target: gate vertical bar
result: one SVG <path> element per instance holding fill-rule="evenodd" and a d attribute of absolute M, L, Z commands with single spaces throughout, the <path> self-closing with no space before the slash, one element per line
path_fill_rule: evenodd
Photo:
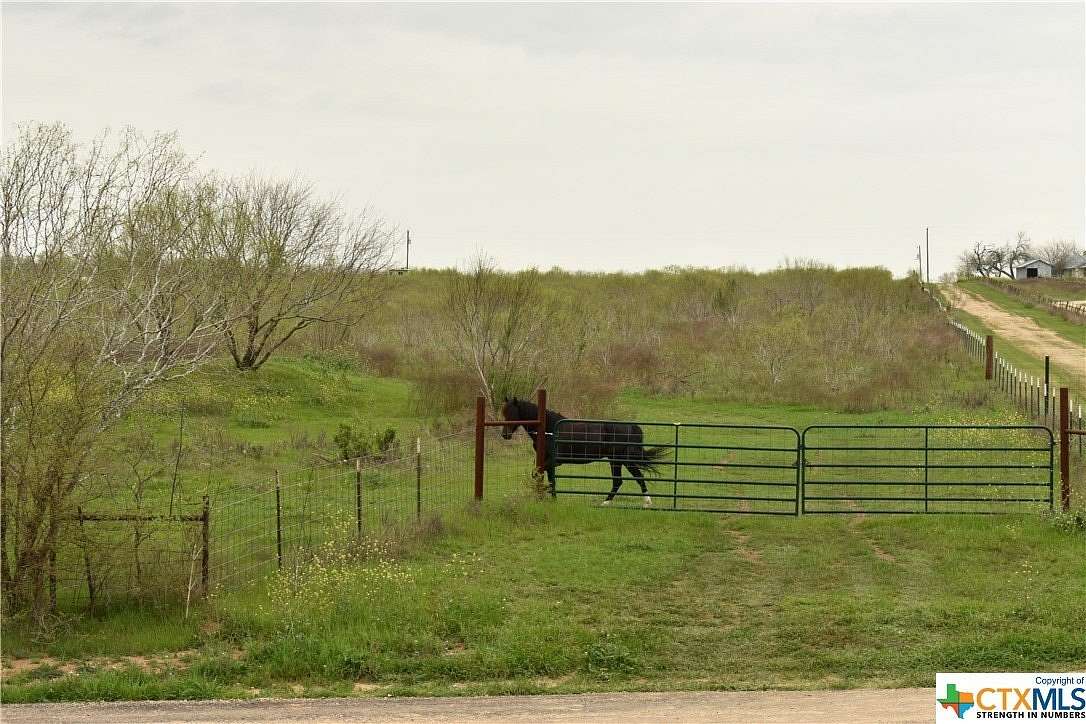
<path fill-rule="evenodd" d="M 1049 498 L 1050 510 L 1055 510 L 1054 495 L 1054 447 L 1056 444 L 1056 438 L 1052 436 L 1050 427 L 1050 436 L 1049 459 L 1048 469 L 1049 475 Z"/>
<path fill-rule="evenodd" d="M 1059 428 L 1061 494 L 1061 509 L 1066 512 L 1070 506 L 1070 497 L 1069 432 L 1069 391 L 1067 387 L 1060 387 L 1059 406 L 1060 417 Z"/>
<path fill-rule="evenodd" d="M 803 443 L 799 431 L 793 428 L 793 431 L 796 435 L 796 441 L 797 445 L 796 450 L 796 474 L 795 505 L 794 510 L 797 517 L 800 515 L 803 480 L 805 465 L 805 455 Z"/>
<path fill-rule="evenodd" d="M 474 500 L 482 501 L 483 495 L 484 461 L 485 429 L 484 425 L 486 410 L 486 402 L 484 397 L 478 396 L 476 400 L 475 443 L 474 478 Z"/>
<path fill-rule="evenodd" d="M 673 509 L 677 509 L 678 458 L 679 452 L 679 434 L 681 423 L 676 422 L 674 425 L 674 437 L 673 460 Z"/>
<path fill-rule="evenodd" d="M 929 512 L 929 436 L 930 428 L 925 425 L 924 432 L 924 509 L 925 513 Z"/>

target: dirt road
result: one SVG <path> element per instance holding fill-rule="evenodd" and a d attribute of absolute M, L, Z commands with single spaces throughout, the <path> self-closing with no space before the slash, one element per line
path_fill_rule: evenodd
<path fill-rule="evenodd" d="M 104 724 L 139 722 L 313 722 L 321 724 L 336 722 L 620 722 L 627 724 L 645 722 L 832 722 L 844 724 L 879 722 L 931 722 L 934 717 L 934 689 L 895 689 L 887 690 L 632 693 L 538 696 L 373 699 L 271 699 L 189 702 L 137 702 L 19 705 L 3 705 L 1 718 L 7 724 L 34 722 L 93 722 Z"/>
<path fill-rule="evenodd" d="M 1086 337 L 1081 345 L 1077 345 L 1053 331 L 1043 328 L 1031 319 L 1013 314 L 992 303 L 957 286 L 948 286 L 946 290 L 953 305 L 982 320 L 998 336 L 1006 339 L 1021 349 L 1041 359 L 1046 355 L 1070 377 L 1069 381 L 1081 389 L 1086 389 Z"/>

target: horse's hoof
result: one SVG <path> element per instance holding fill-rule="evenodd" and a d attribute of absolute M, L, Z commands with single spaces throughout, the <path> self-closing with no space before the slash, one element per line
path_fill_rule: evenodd
<path fill-rule="evenodd" d="M 650 508 L 652 505 L 652 501 L 650 496 L 644 496 L 643 503 L 643 508 Z"/>
<path fill-rule="evenodd" d="M 612 500 L 608 500 L 606 499 L 600 503 L 600 507 L 605 507 L 611 505 Z"/>

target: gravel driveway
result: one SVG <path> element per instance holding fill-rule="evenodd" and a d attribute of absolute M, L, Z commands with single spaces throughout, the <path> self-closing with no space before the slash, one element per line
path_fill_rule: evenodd
<path fill-rule="evenodd" d="M 446 722 L 660 722 L 831 722 L 843 724 L 881 722 L 931 722 L 934 717 L 934 689 L 894 689 L 886 690 L 625 693 L 535 696 L 371 699 L 267 699 L 189 702 L 183 701 L 13 705 L 2 707 L 2 720 L 7 724 L 34 722 L 94 722 L 98 724 L 141 722 Z"/>

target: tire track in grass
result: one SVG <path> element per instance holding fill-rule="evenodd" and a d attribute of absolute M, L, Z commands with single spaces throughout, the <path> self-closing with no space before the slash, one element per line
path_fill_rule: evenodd
<path fill-rule="evenodd" d="M 736 530 L 729 529 L 727 532 L 733 539 L 736 545 L 736 552 L 741 558 L 754 565 L 761 565 L 763 561 L 760 553 L 756 550 L 746 547 L 746 545 L 750 540 L 750 535 Z"/>
<path fill-rule="evenodd" d="M 896 557 L 882 549 L 876 542 L 869 537 L 863 534 L 860 530 L 860 526 L 866 518 L 865 514 L 857 508 L 855 501 L 850 500 L 845 502 L 852 509 L 857 511 L 854 515 L 850 516 L 847 525 L 848 530 L 862 540 L 871 550 L 877 558 L 890 563 L 897 563 Z"/>

